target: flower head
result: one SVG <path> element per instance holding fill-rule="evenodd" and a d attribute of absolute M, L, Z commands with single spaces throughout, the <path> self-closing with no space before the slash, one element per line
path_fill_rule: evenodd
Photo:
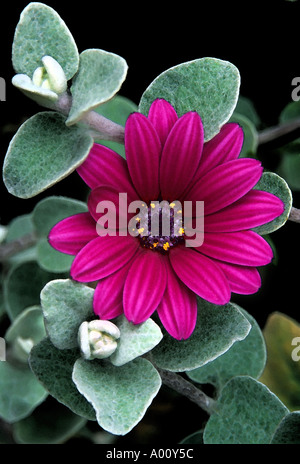
<path fill-rule="evenodd" d="M 236 123 L 227 123 L 213 139 L 205 143 L 202 121 L 197 112 L 189 112 L 178 118 L 173 106 L 159 98 L 151 106 L 147 117 L 139 113 L 132 113 L 126 122 L 125 133 L 125 149 L 127 162 L 110 149 L 95 143 L 87 159 L 78 169 L 78 173 L 92 190 L 88 202 L 89 212 L 70 217 L 60 222 L 50 231 L 49 240 L 53 247 L 65 253 L 76 255 L 71 268 L 71 278 L 82 282 L 99 281 L 94 294 L 94 311 L 102 319 L 112 319 L 124 312 L 127 319 L 135 324 L 142 323 L 156 311 L 167 331 L 177 339 L 187 339 L 194 330 L 197 314 L 197 295 L 211 303 L 222 305 L 230 301 L 231 293 L 252 294 L 260 288 L 261 282 L 257 267 L 268 264 L 273 256 L 270 246 L 263 238 L 251 229 L 275 219 L 284 211 L 283 203 L 275 196 L 266 192 L 253 189 L 264 172 L 260 162 L 254 159 L 238 158 L 243 144 L 243 131 Z M 118 224 L 129 224 L 128 231 L 135 222 L 135 234 L 125 233 L 120 226 L 116 233 L 98 236 L 95 224 L 103 219 L 103 211 L 98 208 L 102 201 L 107 201 L 116 206 Z M 199 243 L 188 240 L 186 229 L 203 231 L 204 223 L 204 239 Z M 163 200 L 169 203 L 169 233 L 161 231 L 164 208 Z M 136 216 L 128 215 L 126 207 L 136 201 L 144 205 Z M 184 214 L 184 223 L 178 223 L 177 216 L 181 210 L 173 205 L 182 205 L 190 214 Z M 153 232 L 151 220 L 154 208 L 160 233 Z M 126 193 L 126 204 L 119 205 L 119 192 Z M 197 201 L 204 205 L 204 214 L 195 209 Z M 193 228 L 198 218 L 201 224 Z"/>

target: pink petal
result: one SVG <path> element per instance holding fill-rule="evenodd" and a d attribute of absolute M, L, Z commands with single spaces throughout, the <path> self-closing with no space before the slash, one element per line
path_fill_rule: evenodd
<path fill-rule="evenodd" d="M 161 144 L 157 133 L 153 126 L 144 115 L 137 113 L 132 113 L 127 120 L 125 128 L 125 149 L 128 166 L 132 181 L 142 200 L 146 202 L 157 199 L 159 194 L 159 163 L 161 151 Z"/>
<path fill-rule="evenodd" d="M 123 313 L 123 291 L 126 279 L 129 269 L 132 264 L 132 259 L 126 265 L 111 275 L 99 281 L 94 293 L 94 298 L 93 303 L 94 311 L 101 319 L 106 320 L 114 319 Z"/>
<path fill-rule="evenodd" d="M 124 312 L 127 319 L 135 324 L 141 323 L 148 319 L 157 308 L 162 299 L 166 287 L 167 279 L 167 275 L 164 257 L 158 253 L 148 250 L 137 255 L 129 271 L 125 284 L 123 296 Z"/>
<path fill-rule="evenodd" d="M 166 140 L 173 126 L 178 119 L 178 117 L 176 112 L 172 105 L 163 99 L 156 99 L 152 104 L 149 110 L 148 119 L 152 124 L 156 130 L 161 142 L 161 145 L 164 146 Z"/>
<path fill-rule="evenodd" d="M 186 200 L 195 201 L 204 201 L 204 209 L 205 215 L 211 214 L 222 209 L 238 200 L 252 189 L 257 183 L 262 175 L 263 169 L 259 161 L 252 159 L 245 158 L 243 159 L 233 160 L 219 166 L 210 171 L 201 179 L 196 183 L 186 195 Z"/>
<path fill-rule="evenodd" d="M 192 249 L 182 246 L 177 246 L 170 254 L 170 262 L 176 274 L 182 282 L 194 292 L 204 299 L 212 303 L 222 305 L 229 302 L 231 294 L 228 282 L 222 270 L 215 262 Z"/>
<path fill-rule="evenodd" d="M 114 187 L 105 186 L 101 187 L 98 187 L 93 190 L 89 196 L 88 201 L 88 208 L 96 223 L 103 215 L 113 226 L 115 223 L 116 229 L 122 228 L 127 230 L 128 222 L 134 214 L 128 214 L 128 207 L 129 203 L 138 199 L 124 193 L 119 193 Z"/>
<path fill-rule="evenodd" d="M 257 292 L 261 286 L 261 278 L 258 270 L 254 267 L 240 266 L 223 262 L 217 261 L 217 263 L 223 271 L 227 278 L 232 292 L 234 293 L 247 295 L 252 294 Z"/>
<path fill-rule="evenodd" d="M 238 158 L 242 148 L 244 137 L 242 128 L 237 123 L 228 123 L 223 126 L 218 134 L 212 139 L 204 144 L 201 162 L 196 174 L 197 180 L 205 175 L 209 171 L 219 165 Z"/>
<path fill-rule="evenodd" d="M 222 261 L 245 266 L 261 266 L 270 263 L 273 257 L 273 253 L 271 248 L 267 242 L 258 234 L 252 231 L 239 231 L 241 232 L 225 233 L 204 233 L 204 243 L 195 249 L 203 254 Z"/>
<path fill-rule="evenodd" d="M 200 116 L 195 112 L 188 112 L 181 117 L 174 125 L 166 141 L 162 154 L 160 169 L 160 182 L 162 198 L 169 201 L 178 200 L 180 196 L 189 184 L 195 173 L 200 161 L 202 152 L 204 136 L 203 126 Z"/>
<path fill-rule="evenodd" d="M 90 241 L 97 237 L 96 224 L 94 220 L 89 213 L 80 213 L 62 220 L 51 229 L 48 239 L 51 246 L 57 250 L 66 254 L 75 255 Z"/>
<path fill-rule="evenodd" d="M 284 210 L 284 204 L 279 198 L 272 194 L 267 192 L 256 190 L 250 190 L 244 197 L 220 211 L 216 212 L 205 217 L 204 226 L 206 232 L 232 232 L 249 229 L 265 224 L 271 221 L 282 214 Z"/>
<path fill-rule="evenodd" d="M 195 328 L 197 317 L 197 302 L 196 295 L 180 281 L 168 261 L 167 264 L 167 276 L 168 274 L 167 286 L 161 302 L 157 309 L 160 320 L 169 334 L 176 339 L 180 340 L 189 338 Z"/>
<path fill-rule="evenodd" d="M 112 274 L 124 266 L 133 256 L 136 252 L 139 246 L 139 241 L 130 236 L 124 237 L 106 235 L 108 236 L 98 237 L 87 244 L 79 253 L 75 258 L 71 267 L 71 277 L 75 280 L 82 282 L 90 282 L 102 279 Z"/>
<path fill-rule="evenodd" d="M 102 145 L 94 143 L 87 158 L 81 166 L 77 170 L 78 173 L 89 187 L 93 189 L 101 185 L 108 185 L 116 188 L 120 192 L 126 192 L 134 196 L 137 196 L 132 184 L 129 173 L 126 161 L 122 157 L 112 150 Z"/>

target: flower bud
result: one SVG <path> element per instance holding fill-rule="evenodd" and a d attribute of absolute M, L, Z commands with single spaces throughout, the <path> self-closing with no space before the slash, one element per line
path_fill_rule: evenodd
<path fill-rule="evenodd" d="M 111 356 L 117 347 L 117 340 L 120 336 L 120 332 L 117 326 L 109 321 L 99 320 L 94 320 L 90 322 L 83 322 L 79 328 L 78 339 L 79 344 L 83 357 L 88 360 L 96 359 L 103 359 Z"/>
<path fill-rule="evenodd" d="M 39 66 L 34 72 L 32 78 L 24 74 L 18 74 L 13 77 L 12 82 L 13 84 L 32 98 L 38 102 L 40 97 L 53 101 L 57 100 L 59 95 L 65 92 L 67 88 L 67 80 L 64 71 L 58 62 L 50 56 L 45 56 L 41 59 L 43 66 Z"/>

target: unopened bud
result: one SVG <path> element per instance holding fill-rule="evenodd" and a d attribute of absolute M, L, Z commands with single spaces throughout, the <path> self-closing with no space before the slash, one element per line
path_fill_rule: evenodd
<path fill-rule="evenodd" d="M 45 56 L 41 59 L 43 66 L 39 66 L 34 72 L 31 79 L 30 77 L 24 74 L 18 74 L 13 77 L 12 82 L 13 84 L 32 98 L 38 101 L 40 97 L 53 101 L 57 100 L 59 95 L 65 92 L 67 88 L 67 80 L 64 71 L 58 62 L 50 56 Z"/>
<path fill-rule="evenodd" d="M 90 322 L 83 322 L 79 328 L 78 339 L 79 344 L 83 357 L 88 360 L 96 359 L 103 359 L 111 356 L 117 347 L 117 341 L 120 336 L 120 332 L 117 326 L 109 321 L 99 320 L 94 320 Z"/>

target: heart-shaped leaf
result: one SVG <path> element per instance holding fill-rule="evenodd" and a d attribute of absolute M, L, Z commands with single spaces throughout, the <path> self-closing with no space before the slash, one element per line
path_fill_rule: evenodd
<path fill-rule="evenodd" d="M 295 411 L 285 416 L 281 422 L 276 430 L 271 442 L 271 444 L 300 444 L 300 411 Z"/>
<path fill-rule="evenodd" d="M 158 392 L 161 385 L 161 379 L 157 371 L 150 362 L 143 358 L 139 358 L 121 367 L 116 367 L 109 363 L 105 363 L 97 361 L 86 361 L 82 359 L 78 359 L 74 365 L 73 380 L 80 392 L 94 407 L 99 425 L 109 432 L 118 435 L 124 435 L 130 431 L 143 417 L 147 409 Z"/>
<path fill-rule="evenodd" d="M 174 106 L 179 116 L 189 111 L 197 111 L 201 117 L 204 127 L 205 142 L 209 140 L 218 133 L 223 124 L 228 121 L 234 110 L 238 99 L 240 83 L 240 77 L 238 69 L 232 64 L 226 61 L 214 58 L 206 57 L 178 65 L 167 70 L 161 74 L 151 83 L 142 96 L 138 110 L 147 116 L 151 103 L 158 98 L 162 98 L 166 100 Z"/>

